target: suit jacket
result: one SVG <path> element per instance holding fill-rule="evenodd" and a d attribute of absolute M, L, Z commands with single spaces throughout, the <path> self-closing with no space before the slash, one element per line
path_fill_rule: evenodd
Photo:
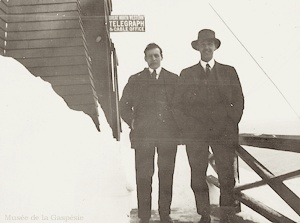
<path fill-rule="evenodd" d="M 149 70 L 146 69 L 130 77 L 123 91 L 119 106 L 122 119 L 131 127 L 132 120 L 134 120 L 134 129 L 131 128 L 130 136 L 132 148 L 138 147 L 138 143 L 157 141 L 164 141 L 177 144 L 179 133 L 176 121 L 174 119 L 172 111 L 172 104 L 175 91 L 179 77 L 175 74 L 168 71 L 163 68 L 162 69 L 158 80 L 151 80 Z M 157 81 L 159 89 L 163 92 L 167 102 L 162 105 L 159 109 L 163 111 L 162 113 L 158 114 L 157 110 L 153 109 L 160 103 L 153 104 L 149 98 L 151 96 L 149 92 L 151 84 L 151 81 Z"/>
<path fill-rule="evenodd" d="M 217 94 L 213 95 L 208 91 L 207 84 L 205 77 L 205 72 L 200 63 L 182 70 L 176 94 L 174 98 L 173 105 L 175 117 L 178 124 L 182 132 L 183 142 L 203 140 L 210 136 L 217 138 L 228 134 L 233 135 L 236 140 L 238 132 L 238 124 L 242 115 L 244 107 L 244 98 L 240 82 L 236 71 L 233 67 L 216 62 L 212 70 L 215 78 L 211 83 L 216 90 Z M 212 106 L 208 106 L 207 99 L 209 97 L 216 101 Z"/>

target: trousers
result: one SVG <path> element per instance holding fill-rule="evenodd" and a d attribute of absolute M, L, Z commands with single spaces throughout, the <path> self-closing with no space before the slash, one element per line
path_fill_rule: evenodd
<path fill-rule="evenodd" d="M 209 145 L 213 152 L 215 159 L 218 177 L 220 185 L 220 206 L 227 207 L 234 207 L 235 203 L 235 200 L 233 196 L 233 191 L 235 184 L 234 167 L 234 163 L 236 143 L 231 141 L 223 141 L 211 140 L 209 141 L 204 141 L 191 143 L 186 145 L 186 149 L 190 167 L 191 169 L 191 187 L 194 193 L 196 203 L 197 213 L 201 215 L 210 213 L 209 191 L 208 186 L 206 180 L 206 174 L 208 165 Z"/>
<path fill-rule="evenodd" d="M 158 143 L 146 143 L 138 145 L 135 150 L 135 157 L 136 179 L 137 187 L 138 209 L 138 218 L 151 218 L 151 211 L 152 199 L 151 195 L 152 191 L 152 179 L 154 172 L 154 164 L 155 150 L 157 150 L 158 158 L 157 164 L 158 168 L 159 188 L 158 209 L 161 216 L 170 214 L 170 208 L 172 200 L 173 184 L 173 179 L 177 147 L 174 143 L 165 143 L 162 142 Z"/>

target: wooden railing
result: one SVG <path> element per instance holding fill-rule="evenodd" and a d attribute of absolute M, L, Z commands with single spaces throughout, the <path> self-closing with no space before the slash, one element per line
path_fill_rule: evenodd
<path fill-rule="evenodd" d="M 243 160 L 252 170 L 262 178 L 262 180 L 252 183 L 245 184 L 235 187 L 235 199 L 257 212 L 272 222 L 281 223 L 296 223 L 288 217 L 257 200 L 243 193 L 244 190 L 256 188 L 263 185 L 267 185 L 282 198 L 284 202 L 288 205 L 300 216 L 300 198 L 290 189 L 282 181 L 300 176 L 300 168 L 291 172 L 280 175 L 276 175 L 272 172 L 245 150 L 242 146 L 251 146 L 260 148 L 300 153 L 300 136 L 269 135 L 259 135 L 259 136 L 248 134 L 240 134 L 240 145 L 236 152 L 237 156 Z M 208 182 L 213 184 L 218 187 L 219 187 L 218 179 L 213 176 L 208 176 L 207 178 Z M 213 156 L 211 156 L 210 163 L 215 170 L 216 168 L 214 162 Z M 236 166 L 238 169 L 238 162 L 236 162 Z"/>

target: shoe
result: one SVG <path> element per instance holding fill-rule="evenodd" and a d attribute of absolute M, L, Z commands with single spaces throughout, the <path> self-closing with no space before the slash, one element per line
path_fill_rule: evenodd
<path fill-rule="evenodd" d="M 141 218 L 139 222 L 140 223 L 149 223 L 150 219 L 146 218 Z"/>
<path fill-rule="evenodd" d="M 220 223 L 235 223 L 242 222 L 243 220 L 243 218 L 239 216 L 235 215 L 232 215 L 228 216 L 225 217 L 223 215 L 220 219 Z"/>
<path fill-rule="evenodd" d="M 169 215 L 165 215 L 167 216 L 160 216 L 160 222 L 163 223 L 174 223 L 174 222 Z"/>
<path fill-rule="evenodd" d="M 220 223 L 233 223 L 233 221 L 230 221 L 232 220 L 228 217 L 221 217 L 220 219 Z"/>
<path fill-rule="evenodd" d="M 221 207 L 221 210 L 220 223 L 231 223 L 238 222 L 240 221 L 235 221 L 235 215 L 236 217 L 235 212 L 236 214 L 235 209 L 234 207 L 230 207 L 224 206 L 225 207 Z"/>
<path fill-rule="evenodd" d="M 210 223 L 211 222 L 211 218 L 210 215 L 202 215 L 202 216 L 199 222 L 197 223 Z"/>

